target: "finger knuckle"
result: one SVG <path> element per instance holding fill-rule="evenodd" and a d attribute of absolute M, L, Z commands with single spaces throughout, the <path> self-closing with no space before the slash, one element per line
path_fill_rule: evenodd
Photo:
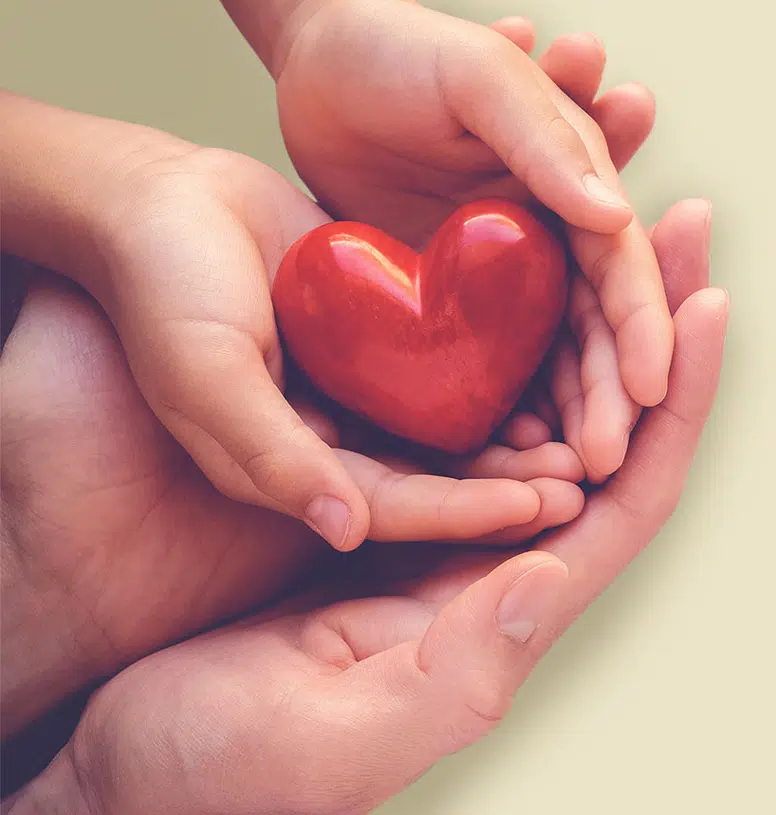
<path fill-rule="evenodd" d="M 272 494 L 279 483 L 285 480 L 289 466 L 293 464 L 296 451 L 309 441 L 309 436 L 314 433 L 298 418 L 289 429 L 281 436 L 268 436 L 264 446 L 260 449 L 251 452 L 242 460 L 241 465 L 250 478 L 264 490 Z"/>
<path fill-rule="evenodd" d="M 261 354 L 256 338 L 249 332 L 216 320 L 184 317 L 166 319 L 158 325 L 144 357 L 155 370 L 154 382 L 160 394 L 166 394 L 178 400 L 201 401 L 205 396 L 204 384 L 209 383 L 209 392 L 217 392 L 236 377 L 244 376 L 246 361 L 258 361 Z"/>
<path fill-rule="evenodd" d="M 448 728 L 447 737 L 449 741 L 448 752 L 454 752 L 477 741 L 497 726 L 505 717 L 511 708 L 512 698 L 501 682 L 478 676 L 463 689 L 458 715 Z"/>
<path fill-rule="evenodd" d="M 589 152 L 594 161 L 600 161 L 602 157 L 607 157 L 608 164 L 609 149 L 605 135 L 600 127 L 595 120 L 587 114 L 583 112 L 581 115 L 581 122 L 580 129 L 583 140 L 587 146 Z M 598 167 L 599 170 L 603 168 Z"/>
<path fill-rule="evenodd" d="M 549 144 L 553 145 L 559 149 L 571 152 L 580 152 L 584 150 L 584 146 L 577 131 L 560 112 L 556 112 L 547 119 L 544 126 L 545 138 Z"/>
<path fill-rule="evenodd" d="M 607 291 L 602 290 L 606 280 L 610 277 L 609 272 L 616 266 L 616 262 L 620 252 L 620 246 L 618 242 L 614 241 L 606 241 L 593 258 L 586 271 L 586 275 L 603 301 Z"/>

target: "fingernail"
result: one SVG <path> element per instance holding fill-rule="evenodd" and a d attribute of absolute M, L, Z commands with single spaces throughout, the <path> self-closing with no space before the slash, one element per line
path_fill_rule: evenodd
<path fill-rule="evenodd" d="M 498 623 L 501 631 L 506 635 L 522 643 L 526 643 L 548 616 L 558 605 L 568 578 L 568 570 L 561 561 L 554 559 L 533 567 L 510 586 L 501 601 L 498 611 Z"/>
<path fill-rule="evenodd" d="M 726 310 L 729 309 L 730 303 L 730 294 L 727 288 L 720 287 L 711 287 L 703 291 L 703 294 L 708 304 L 724 306 Z"/>
<path fill-rule="evenodd" d="M 596 174 L 587 174 L 583 179 L 584 186 L 590 195 L 600 201 L 609 205 L 631 209 L 629 203 L 618 193 L 613 190 L 602 180 Z"/>
<path fill-rule="evenodd" d="M 349 507 L 341 500 L 332 496 L 324 495 L 316 497 L 308 506 L 305 515 L 305 519 L 308 525 L 331 544 L 335 549 L 341 549 L 347 537 L 350 525 L 351 515 Z"/>

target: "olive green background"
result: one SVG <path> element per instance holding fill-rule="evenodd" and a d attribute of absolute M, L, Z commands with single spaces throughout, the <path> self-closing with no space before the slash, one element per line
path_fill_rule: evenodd
<path fill-rule="evenodd" d="M 439 765 L 407 792 L 380 810 L 383 815 L 493 815 L 509 813 L 629 813 L 776 813 L 773 777 L 776 760 L 775 582 L 776 538 L 772 517 L 776 439 L 773 418 L 776 393 L 776 340 L 774 244 L 776 163 L 774 159 L 772 8 L 758 0 L 744 0 L 715 10 L 704 0 L 525 0 L 438 0 L 429 5 L 485 22 L 518 12 L 536 21 L 542 46 L 559 33 L 590 29 L 605 40 L 610 58 L 604 84 L 637 79 L 652 87 L 659 101 L 656 132 L 624 176 L 642 218 L 653 222 L 675 199 L 705 195 L 714 201 L 713 281 L 731 290 L 732 319 L 721 391 L 678 513 L 652 546 L 562 640 L 519 693 L 511 716 L 489 739 Z M 196 141 L 242 150 L 292 175 L 278 131 L 271 82 L 215 0 L 4 0 L 0 12 L 0 79 L 5 86 L 64 106 L 155 125 Z"/>

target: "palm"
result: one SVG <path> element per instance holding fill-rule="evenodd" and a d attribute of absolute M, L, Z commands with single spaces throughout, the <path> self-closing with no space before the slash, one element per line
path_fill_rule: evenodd
<path fill-rule="evenodd" d="M 104 810 L 129 814 L 158 810 L 210 812 L 365 812 L 397 791 L 447 753 L 460 749 L 490 730 L 507 710 L 513 693 L 549 644 L 651 539 L 674 508 L 713 398 L 724 342 L 725 304 L 714 292 L 695 292 L 709 282 L 702 211 L 686 204 L 670 212 L 654 239 L 678 331 L 677 358 L 665 404 L 648 412 L 624 468 L 572 525 L 549 536 L 541 546 L 567 562 L 571 583 L 548 594 L 562 593 L 564 608 L 521 650 L 498 632 L 495 613 L 507 587 L 547 555 L 532 553 L 505 561 L 503 553 L 454 553 L 447 547 L 367 545 L 347 559 L 348 569 L 318 573 L 315 592 L 293 598 L 254 618 L 189 641 L 134 664 L 93 697 L 71 744 L 70 756 Z"/>
<path fill-rule="evenodd" d="M 156 420 L 135 385 L 116 337 L 96 307 L 82 294 L 49 280 L 31 294 L 3 353 L 4 509 L 13 522 L 12 548 L 34 595 L 47 597 L 47 610 L 56 614 L 56 641 L 77 643 L 79 656 L 69 653 L 67 674 L 47 690 L 62 695 L 176 639 L 263 604 L 290 589 L 313 567 L 335 556 L 306 526 L 285 516 L 223 497 Z M 422 474 L 401 477 L 386 466 L 357 453 L 342 453 L 374 491 L 371 504 L 377 530 L 394 536 L 403 529 L 410 540 L 427 533 L 461 538 L 467 528 L 481 531 L 498 528 L 478 506 L 478 493 L 459 492 L 462 521 L 449 485 L 459 483 Z M 530 481 L 540 475 L 556 476 L 531 481 L 542 496 L 542 509 L 534 521 L 504 531 L 507 541 L 530 536 L 573 517 L 580 509 L 578 489 L 567 481 L 581 478 L 578 461 L 570 450 L 557 445 L 527 455 L 502 449 L 489 473 L 481 463 L 478 475 Z M 364 436 L 354 440 L 353 450 L 372 443 Z M 318 411 L 315 420 L 331 426 L 331 419 Z M 56 698 L 37 700 L 42 709 Z"/>
<path fill-rule="evenodd" d="M 5 499 L 13 514 L 18 547 L 36 581 L 45 579 L 57 597 L 60 614 L 92 649 L 95 641 L 103 653 L 93 655 L 98 666 L 109 671 L 166 642 L 262 602 L 282 590 L 323 547 L 301 524 L 271 512 L 235 503 L 217 493 L 155 419 L 134 385 L 115 337 L 82 296 L 48 290 L 33 293 L 3 356 L 4 395 L 3 406 Z M 285 545 L 273 545 L 279 536 Z"/>
<path fill-rule="evenodd" d="M 114 768 L 106 766 L 97 779 L 96 791 L 124 814 L 182 808 L 194 811 L 233 811 L 239 799 L 256 812 L 365 812 L 403 787 L 409 774 L 416 773 L 415 758 L 395 746 L 396 762 L 387 776 L 377 770 L 386 757 L 374 749 L 383 704 L 370 673 L 402 649 L 422 640 L 436 614 L 471 583 L 483 577 L 505 559 L 505 554 L 452 554 L 450 548 L 416 547 L 381 548 L 369 543 L 350 560 L 348 570 L 320 578 L 312 595 L 301 595 L 264 614 L 148 657 L 122 673 L 92 699 L 74 741 L 83 764 L 99 767 L 99 756 L 129 750 L 134 757 L 131 768 L 121 766 L 122 785 L 113 786 Z M 428 764 L 476 739 L 492 727 L 497 712 L 485 694 L 474 692 L 461 707 L 466 725 L 448 735 L 439 754 L 428 757 Z M 230 766 L 230 785 L 220 783 L 222 766 Z M 412 666 L 403 666 L 408 681 L 414 679 Z M 203 721 L 208 730 L 204 742 L 200 734 Z M 507 707 L 506 695 L 498 707 L 501 714 Z M 174 754 L 156 745 L 172 745 Z M 288 745 L 293 745 L 293 760 L 289 761 Z M 449 678 L 458 691 L 463 685 Z M 342 696 L 350 700 L 343 711 Z"/>

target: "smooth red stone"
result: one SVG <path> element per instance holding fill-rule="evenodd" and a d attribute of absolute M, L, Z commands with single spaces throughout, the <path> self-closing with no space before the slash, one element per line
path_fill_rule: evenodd
<path fill-rule="evenodd" d="M 509 414 L 548 350 L 564 312 L 567 289 L 566 256 L 560 241 L 526 209 L 498 198 L 466 204 L 442 225 L 422 255 L 372 226 L 351 222 L 334 222 L 315 229 L 293 244 L 280 266 L 272 289 L 276 315 L 287 351 L 318 388 L 344 406 L 399 436 L 453 453 L 469 452 L 484 445 L 493 431 Z"/>

